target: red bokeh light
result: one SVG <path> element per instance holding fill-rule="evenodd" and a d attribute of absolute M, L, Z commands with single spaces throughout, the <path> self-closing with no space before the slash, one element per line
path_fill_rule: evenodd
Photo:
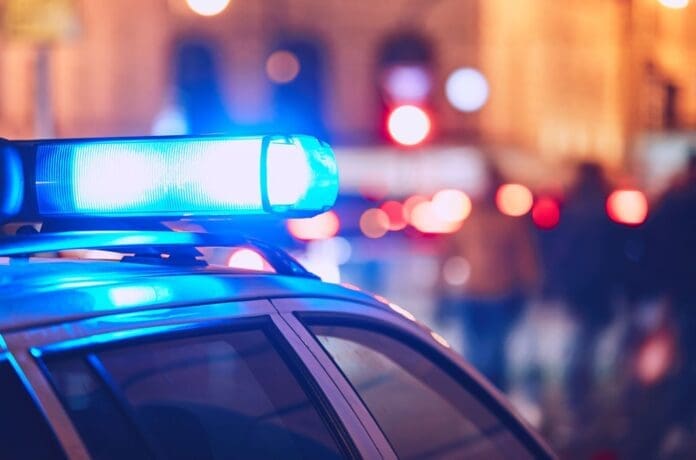
<path fill-rule="evenodd" d="M 640 225 L 645 222 L 648 212 L 648 201 L 644 194 L 638 190 L 616 190 L 607 197 L 606 209 L 609 216 L 615 222 L 627 225 L 635 226 Z"/>
<path fill-rule="evenodd" d="M 549 197 L 542 197 L 537 200 L 532 209 L 532 217 L 533 221 L 539 228 L 547 230 L 551 229 L 557 226 L 560 220 L 560 209 L 557 201 Z"/>
<path fill-rule="evenodd" d="M 387 201 L 380 206 L 380 209 L 386 213 L 389 219 L 389 231 L 398 231 L 403 229 L 408 225 L 404 217 L 404 205 L 399 202 L 395 201 Z"/>

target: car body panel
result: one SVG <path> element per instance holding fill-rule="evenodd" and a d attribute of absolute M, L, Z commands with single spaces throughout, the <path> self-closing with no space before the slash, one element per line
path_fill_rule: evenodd
<path fill-rule="evenodd" d="M 93 262 L 83 263 L 58 259 L 54 262 L 30 262 L 21 267 L 22 275 L 10 280 L 6 279 L 13 265 L 0 266 L 0 278 L 10 284 L 0 283 L 0 298 L 4 299 L 0 319 L 0 332 L 43 326 L 55 323 L 64 323 L 121 312 L 132 312 L 163 308 L 275 297 L 323 297 L 343 299 L 385 308 L 370 295 L 335 284 L 325 283 L 314 279 L 255 272 L 242 273 L 229 270 L 183 269 L 179 267 L 165 268 L 158 266 L 135 267 L 117 262 Z"/>
<path fill-rule="evenodd" d="M 94 347 L 146 337 L 159 337 L 186 329 L 207 329 L 234 325 L 244 319 L 261 318 L 269 319 L 315 380 L 357 452 L 363 458 L 373 458 L 384 457 L 376 447 L 368 431 L 354 414 L 345 398 L 317 360 L 308 350 L 293 330 L 282 320 L 269 300 L 256 300 L 173 308 L 163 308 L 95 317 L 62 324 L 55 324 L 13 332 L 6 334 L 9 351 L 18 357 L 19 366 L 36 392 L 38 402 L 51 424 L 63 428 L 56 434 L 71 458 L 88 458 L 86 451 L 68 416 L 54 392 L 41 365 L 41 355 L 48 353 L 63 353 L 82 348 L 90 349 Z"/>
<path fill-rule="evenodd" d="M 298 317 L 298 314 L 342 315 L 373 321 L 396 328 L 436 351 L 468 375 L 507 412 L 541 449 L 550 452 L 544 443 L 507 404 L 504 397 L 429 329 L 415 321 L 409 313 L 383 299 L 358 290 L 309 278 L 273 274 L 199 268 L 147 266 L 116 262 L 70 261 L 56 259 L 37 263 L 23 261 L 15 274 L 15 286 L 0 288 L 4 311 L 0 319 L 0 347 L 13 356 L 17 366 L 70 458 L 88 458 L 87 451 L 41 366 L 41 354 L 63 352 L 82 347 L 93 347 L 145 336 L 156 336 L 187 328 L 195 329 L 228 325 L 251 318 L 268 318 L 310 373 L 347 434 L 358 455 L 364 458 L 396 458 L 395 452 L 354 389 Z M 0 265 L 0 279 L 10 272 L 12 265 Z"/>

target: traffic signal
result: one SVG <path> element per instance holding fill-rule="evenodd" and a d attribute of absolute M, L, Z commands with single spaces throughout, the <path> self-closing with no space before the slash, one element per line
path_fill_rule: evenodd
<path fill-rule="evenodd" d="M 427 41 L 418 35 L 408 34 L 401 34 L 387 41 L 382 51 L 379 69 L 379 87 L 382 104 L 383 131 L 387 139 L 400 146 L 411 147 L 418 146 L 430 138 L 433 128 L 432 112 L 428 108 L 432 90 L 432 56 L 431 49 Z"/>

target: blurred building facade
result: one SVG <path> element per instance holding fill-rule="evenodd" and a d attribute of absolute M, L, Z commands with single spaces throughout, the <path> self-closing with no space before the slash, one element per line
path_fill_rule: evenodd
<path fill-rule="evenodd" d="M 81 26 L 77 36 L 50 44 L 50 91 L 56 136 L 139 135 L 148 133 L 154 119 L 171 97 L 176 45 L 190 39 L 206 40 L 217 57 L 223 98 L 236 125 L 251 127 L 272 124 L 274 89 L 266 74 L 266 58 L 283 43 L 299 40 L 313 44 L 321 58 L 322 76 L 320 111 L 334 144 L 377 142 L 383 125 L 378 87 L 380 58 L 387 43 L 403 36 L 418 36 L 433 55 L 429 63 L 433 87 L 430 105 L 436 125 L 432 142 L 454 142 L 510 148 L 556 160 L 594 157 L 610 167 L 630 166 L 630 152 L 638 136 L 645 132 L 696 128 L 696 4 L 681 10 L 664 9 L 656 0 L 522 0 L 391 0 L 379 2 L 331 0 L 232 0 L 226 10 L 214 17 L 201 17 L 189 9 L 185 0 L 73 0 Z M 31 137 L 34 133 L 37 45 L 6 33 L 0 42 L 0 137 Z M 479 68 L 489 81 L 491 99 L 476 113 L 460 113 L 450 106 L 443 91 L 449 73 L 461 66 Z M 14 0 L 0 0 L 2 8 Z"/>

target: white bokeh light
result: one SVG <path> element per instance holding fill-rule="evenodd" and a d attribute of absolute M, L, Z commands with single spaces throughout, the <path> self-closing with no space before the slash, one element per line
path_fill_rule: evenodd
<path fill-rule="evenodd" d="M 399 65 L 391 68 L 386 74 L 384 80 L 384 86 L 389 96 L 395 101 L 422 102 L 427 96 L 431 89 L 431 80 L 430 76 L 425 68 L 421 66 L 409 65 Z"/>
<path fill-rule="evenodd" d="M 458 110 L 464 112 L 473 112 L 482 108 L 488 100 L 489 92 L 489 86 L 487 80 L 478 70 L 471 68 L 459 68 L 452 73 L 447 80 L 445 90 L 448 101 Z"/>
<path fill-rule="evenodd" d="M 263 257 L 254 250 L 246 248 L 242 248 L 233 252 L 228 261 L 228 267 L 255 271 L 264 271 L 265 265 L 265 261 Z"/>
<path fill-rule="evenodd" d="M 466 284 L 470 277 L 471 273 L 471 266 L 469 262 L 466 258 L 459 256 L 452 256 L 445 261 L 442 270 L 443 277 L 446 283 L 452 286 L 462 286 Z"/>
<path fill-rule="evenodd" d="M 230 0 L 185 0 L 190 9 L 196 13 L 203 16 L 214 16 L 220 13 L 226 9 L 230 2 Z"/>
<path fill-rule="evenodd" d="M 388 130 L 391 137 L 397 142 L 406 146 L 413 146 L 418 144 L 425 140 L 431 129 L 431 125 L 430 118 L 424 110 L 418 107 L 411 105 L 402 105 L 394 110 L 390 115 L 388 119 Z"/>
<path fill-rule="evenodd" d="M 433 196 L 432 203 L 433 211 L 440 220 L 447 222 L 459 222 L 465 220 L 469 215 L 472 209 L 472 203 L 469 197 L 463 191 L 452 189 L 446 189 L 438 192 Z"/>
<path fill-rule="evenodd" d="M 673 9 L 682 9 L 688 6 L 690 1 L 691 0 L 659 0 L 659 3 L 668 8 Z"/>

